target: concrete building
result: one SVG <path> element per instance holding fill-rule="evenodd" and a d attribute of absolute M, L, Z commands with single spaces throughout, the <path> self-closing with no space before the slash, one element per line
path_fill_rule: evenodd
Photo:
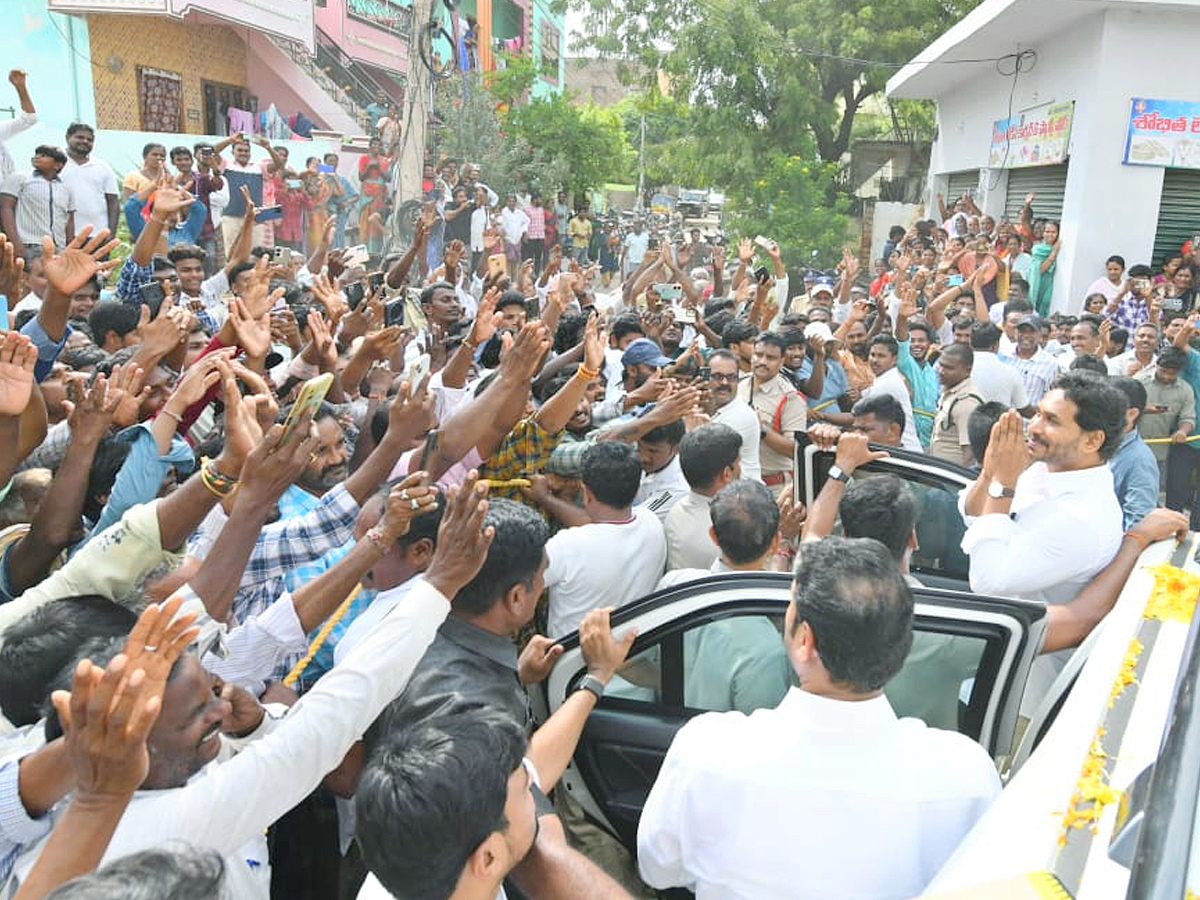
<path fill-rule="evenodd" d="M 1104 272 L 1105 259 L 1116 252 L 1130 264 L 1160 262 L 1200 228 L 1200 58 L 1186 51 L 1200 8 L 1198 0 L 986 0 L 889 80 L 888 96 L 937 101 L 937 136 L 932 148 L 927 209 L 936 218 L 938 193 L 952 199 L 971 189 L 979 206 L 991 215 L 1015 217 L 1028 191 L 1035 191 L 1034 216 L 1061 219 L 1063 247 L 1059 255 L 1052 302 L 1055 309 L 1078 311 L 1087 286 Z"/>
<path fill-rule="evenodd" d="M 356 179 L 358 152 L 366 148 L 367 105 L 384 96 L 403 108 L 413 22 L 412 0 L 174 0 L 5 0 L 4 9 L 12 26 L 6 65 L 25 69 L 40 122 L 9 142 L 15 159 L 24 160 L 38 144 L 65 145 L 65 129 L 71 122 L 85 122 L 97 128 L 96 153 L 121 175 L 141 165 L 141 149 L 149 140 L 188 147 L 204 137 L 214 141 L 229 132 L 229 108 L 258 115 L 272 107 L 285 119 L 299 112 L 314 123 L 313 140 L 271 140 L 288 147 L 292 161 L 331 151 L 340 151 L 343 174 Z M 466 0 L 446 23 L 447 36 L 466 32 L 466 15 L 479 15 L 480 45 L 506 41 L 515 52 L 538 54 L 544 66 L 537 92 L 562 91 L 565 30 L 562 16 L 551 13 L 548 0 Z M 0 120 L 16 115 L 16 97 L 10 86 L 0 80 Z M 446 62 L 454 59 L 451 41 L 444 36 L 433 49 Z M 254 160 L 266 158 L 263 149 L 253 147 Z"/>

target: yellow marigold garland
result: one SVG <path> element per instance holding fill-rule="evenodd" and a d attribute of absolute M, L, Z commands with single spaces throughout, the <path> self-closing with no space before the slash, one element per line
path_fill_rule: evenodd
<path fill-rule="evenodd" d="M 1189 622 L 1194 614 L 1200 589 L 1200 576 L 1165 563 L 1148 567 L 1156 580 L 1147 603 L 1144 614 L 1146 618 L 1168 621 Z"/>
<path fill-rule="evenodd" d="M 1093 832 L 1105 806 L 1118 800 L 1122 792 L 1109 786 L 1108 755 L 1103 749 L 1105 730 L 1101 725 L 1097 730 L 1084 761 L 1081 773 L 1066 810 L 1062 815 L 1062 830 L 1057 844 L 1065 847 L 1071 829 L 1091 828 Z M 1164 563 L 1149 567 L 1155 581 L 1144 611 L 1144 618 L 1165 621 L 1189 622 L 1194 615 L 1200 590 L 1200 576 Z M 1126 688 L 1137 682 L 1135 671 L 1144 648 L 1142 642 L 1135 637 L 1130 644 L 1111 688 L 1107 706 L 1111 708 Z M 1188 900 L 1200 900 L 1197 896 L 1189 892 Z"/>

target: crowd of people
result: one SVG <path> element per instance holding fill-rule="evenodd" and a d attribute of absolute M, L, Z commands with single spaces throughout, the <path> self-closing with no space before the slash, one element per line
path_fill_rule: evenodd
<path fill-rule="evenodd" d="M 131 897 L 624 898 L 678 885 L 705 897 L 908 897 L 919 893 L 1000 791 L 995 766 L 983 749 L 955 731 L 958 685 L 975 675 L 953 641 L 914 633 L 911 563 L 920 546 L 919 501 L 895 476 L 854 474 L 889 453 L 928 454 L 975 471 L 956 511 L 972 589 L 1048 603 L 1045 666 L 1026 699 L 1110 610 L 1143 548 L 1195 525 L 1196 397 L 1200 376 L 1190 255 L 1156 272 L 1112 256 L 1079 316 L 1047 315 L 1059 225 L 1037 218 L 1031 194 L 1017 223 L 997 222 L 960 199 L 944 219 L 894 228 L 873 282 L 846 251 L 835 279 L 788 273 L 776 241 L 651 243 L 635 223 L 607 273 L 593 261 L 587 206 L 493 192 L 470 164 L 439 163 L 409 246 L 386 252 L 387 197 L 353 228 L 353 186 L 314 157 L 297 176 L 268 141 L 257 164 L 243 135 L 187 149 L 148 144 L 144 165 L 121 180 L 92 153 L 95 131 L 79 123 L 0 184 L 0 292 L 10 303 L 0 342 L 0 873 L 17 899 Z M 612 625 L 612 612 L 656 590 L 717 572 L 795 571 L 794 596 L 781 627 L 712 623 L 688 653 L 742 655 L 751 665 L 685 673 L 701 714 L 678 732 L 641 817 L 636 866 L 619 846 L 584 854 L 587 817 L 559 785 L 597 702 L 657 687 L 629 656 L 637 634 Z M 526 688 L 546 679 L 576 631 L 588 673 L 555 711 L 535 722 Z M 798 439 L 835 452 L 834 466 L 810 510 L 796 499 Z M 911 653 L 943 665 L 947 695 L 915 689 L 904 665 Z M 360 163 L 361 198 L 392 166 L 378 137 Z M 921 719 L 896 717 L 904 692 L 928 706 Z M 133 243 L 122 262 L 114 235 L 123 210 Z"/>

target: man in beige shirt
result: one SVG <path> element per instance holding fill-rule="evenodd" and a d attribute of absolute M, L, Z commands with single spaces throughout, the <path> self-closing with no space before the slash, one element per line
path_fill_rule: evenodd
<path fill-rule="evenodd" d="M 758 416 L 761 426 L 760 458 L 763 482 L 769 486 L 779 486 L 791 480 L 793 471 L 795 433 L 806 429 L 807 401 L 781 373 L 786 347 L 785 339 L 772 332 L 763 332 L 755 341 L 751 373 L 740 381 L 738 395 L 751 405 Z"/>
<path fill-rule="evenodd" d="M 970 444 L 967 423 L 972 412 L 982 404 L 983 400 L 970 378 L 974 354 L 969 345 L 953 344 L 944 349 L 938 362 L 938 373 L 942 388 L 934 422 L 929 451 L 930 455 L 969 467 L 974 460 Z"/>

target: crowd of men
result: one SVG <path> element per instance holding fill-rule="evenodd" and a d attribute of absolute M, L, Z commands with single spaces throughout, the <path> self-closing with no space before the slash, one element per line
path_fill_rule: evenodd
<path fill-rule="evenodd" d="M 503 209 L 472 167 L 441 166 L 409 247 L 354 253 L 335 209 L 308 241 L 265 229 L 255 179 L 287 170 L 275 147 L 261 164 L 241 136 L 178 153 L 153 144 L 119 198 L 114 172 L 92 155 L 93 129 L 72 124 L 65 153 L 45 146 L 0 184 L 0 291 L 10 304 L 0 343 L 0 876 L 17 899 L 129 897 L 624 898 L 678 885 L 705 897 L 904 898 L 919 893 L 1000 791 L 994 762 L 956 728 L 959 685 L 975 674 L 954 643 L 913 632 L 913 554 L 932 555 L 917 524 L 921 503 L 898 478 L 857 471 L 892 453 L 929 454 L 976 473 L 950 515 L 962 526 L 940 554 L 964 556 L 973 589 L 1048 603 L 1045 667 L 1026 692 L 1034 702 L 1062 659 L 1110 610 L 1143 548 L 1187 529 L 1186 508 L 1195 524 L 1196 390 L 1200 388 L 1192 257 L 1169 260 L 1161 273 L 1111 257 L 1079 316 L 1040 316 L 1028 297 L 1031 267 L 1052 267 L 1057 224 L 1036 218 L 1031 194 L 1017 223 L 997 222 L 959 200 L 944 219 L 895 228 L 870 284 L 848 251 L 835 278 L 790 276 L 774 241 L 650 243 L 635 224 L 612 283 L 590 265 L 588 215 L 507 195 Z M 659 589 L 721 572 L 795 571 L 785 622 L 715 622 L 689 638 L 688 658 L 730 661 L 686 671 L 689 705 L 707 711 L 678 732 L 641 816 L 636 859 L 594 828 L 560 784 L 592 711 L 608 690 L 632 701 L 658 689 L 613 612 Z M 576 631 L 588 673 L 548 717 L 535 722 L 527 688 L 547 678 Z M 795 498 L 797 439 L 835 452 L 834 465 L 810 510 Z M 942 692 L 914 683 L 909 656 L 940 660 Z M 121 263 L 113 236 L 123 206 L 134 243 Z"/>

